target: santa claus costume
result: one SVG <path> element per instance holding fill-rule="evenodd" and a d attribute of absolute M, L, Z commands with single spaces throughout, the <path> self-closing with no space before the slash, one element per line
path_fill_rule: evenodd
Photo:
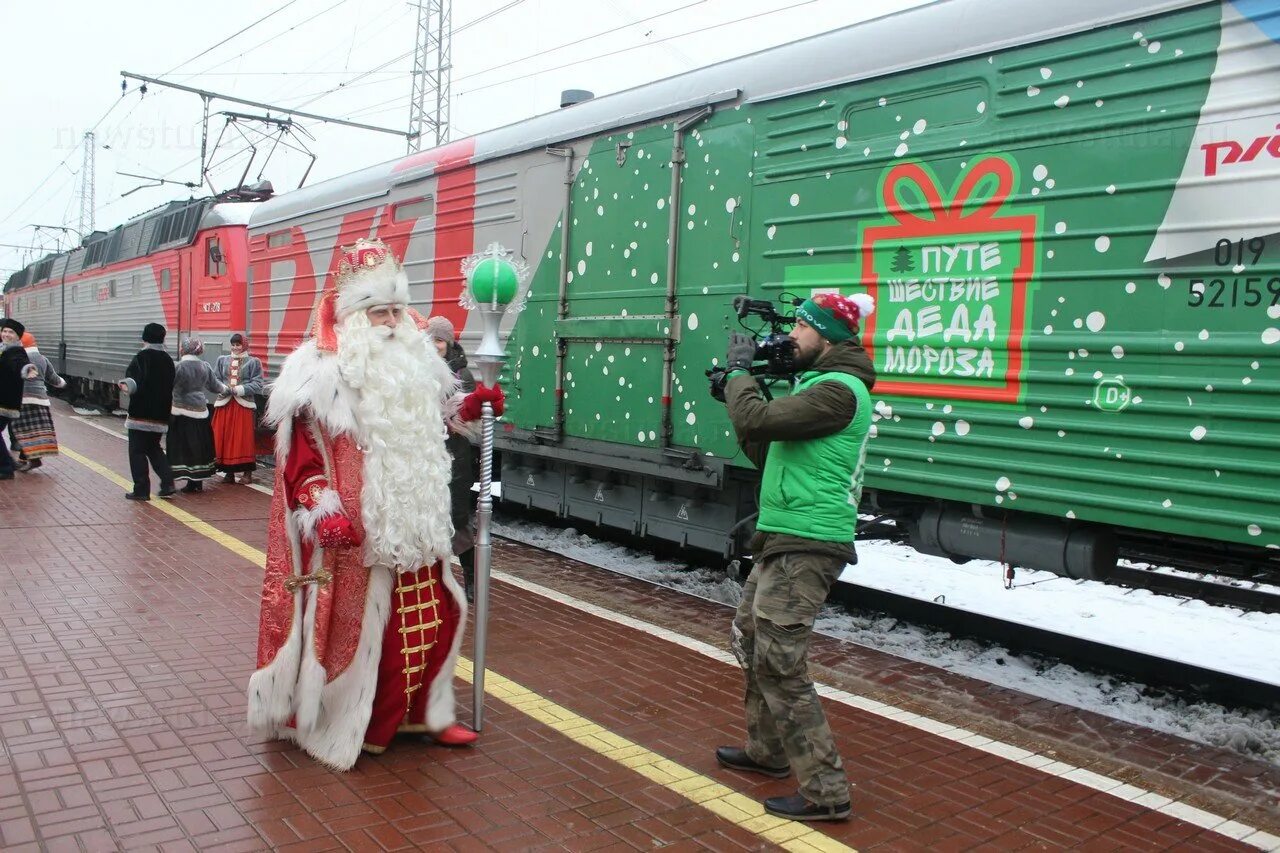
<path fill-rule="evenodd" d="M 453 676 L 466 620 L 466 602 L 451 571 L 450 460 L 445 444 L 446 429 L 458 428 L 463 398 L 447 365 L 413 322 L 373 326 L 367 313 L 389 307 L 401 318 L 409 298 L 407 278 L 393 254 L 379 241 L 361 240 L 343 251 L 334 289 L 322 296 L 311 338 L 287 358 L 271 390 L 266 422 L 276 427 L 276 471 L 262 601 L 257 666 L 248 686 L 248 719 L 254 729 L 294 741 L 320 762 L 337 769 L 352 768 L 361 751 L 380 753 L 398 732 L 423 733 L 451 746 L 472 742 L 476 734 L 455 723 Z M 473 399 L 464 409 L 479 411 Z"/>

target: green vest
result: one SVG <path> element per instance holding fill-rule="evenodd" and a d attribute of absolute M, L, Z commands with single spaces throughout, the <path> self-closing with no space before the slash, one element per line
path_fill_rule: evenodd
<path fill-rule="evenodd" d="M 838 381 L 848 386 L 855 396 L 856 410 L 851 422 L 839 432 L 822 438 L 798 441 L 773 441 L 770 445 L 764 469 L 757 529 L 811 539 L 843 543 L 854 541 L 871 416 L 870 394 L 861 380 L 846 372 L 803 374 L 795 389 L 796 394 L 821 381 Z"/>

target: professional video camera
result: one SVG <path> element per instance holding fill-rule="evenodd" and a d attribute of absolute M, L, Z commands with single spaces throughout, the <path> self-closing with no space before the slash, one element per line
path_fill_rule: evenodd
<path fill-rule="evenodd" d="M 755 376 L 766 396 L 771 398 L 769 386 L 773 381 L 790 380 L 795 374 L 796 345 L 786 329 L 795 323 L 794 316 L 781 314 L 770 300 L 752 299 L 746 296 L 734 297 L 732 305 L 741 325 L 749 330 L 757 342 L 750 373 Z M 728 370 L 725 366 L 717 366 L 705 371 L 711 383 L 711 395 L 723 403 Z M 750 329 L 743 320 L 751 316 L 760 317 L 767 325 L 767 329 Z M 803 299 L 780 299 L 783 305 L 800 305 Z"/>

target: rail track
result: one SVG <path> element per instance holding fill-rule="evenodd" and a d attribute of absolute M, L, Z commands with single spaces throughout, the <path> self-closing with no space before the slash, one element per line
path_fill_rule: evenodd
<path fill-rule="evenodd" d="M 1223 547 L 1221 543 L 1179 542 L 1176 549 L 1162 541 L 1134 534 L 1120 542 L 1120 563 L 1104 582 L 1108 584 L 1222 606 L 1235 607 L 1247 612 L 1280 613 L 1280 553 L 1272 557 L 1269 552 L 1259 557 L 1255 551 Z M 859 525 L 858 541 L 879 540 L 910 544 L 906 531 L 886 516 L 863 520 Z"/>
<path fill-rule="evenodd" d="M 1280 712 L 1280 686 L 1100 642 L 963 610 L 942 602 L 926 601 L 848 582 L 840 582 L 833 590 L 829 600 L 853 614 L 881 614 L 918 626 L 981 642 L 1003 646 L 1015 655 L 1032 655 L 1043 659 L 1046 669 L 1059 662 L 1084 670 L 1139 682 L 1149 688 L 1181 696 L 1192 702 L 1215 702 L 1231 707 L 1267 708 Z M 1133 567 L 1122 567 L 1109 583 L 1188 599 L 1204 600 L 1262 612 L 1280 612 L 1280 596 L 1249 588 L 1231 586 L 1222 580 L 1206 580 Z M 541 513 L 501 505 L 503 515 L 564 527 L 566 522 Z M 590 532 L 593 538 L 618 543 L 640 550 L 651 550 L 651 544 L 603 529 Z M 686 550 L 667 549 L 661 556 L 688 563 L 691 554 Z M 593 563 L 582 563 L 597 569 L 630 577 L 635 576 Z M 547 551 L 524 542 L 520 546 Z"/>

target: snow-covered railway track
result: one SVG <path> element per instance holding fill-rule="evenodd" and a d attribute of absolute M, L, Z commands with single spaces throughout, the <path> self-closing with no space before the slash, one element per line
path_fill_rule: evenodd
<path fill-rule="evenodd" d="M 1149 687 L 1163 688 L 1193 701 L 1209 701 L 1235 707 L 1266 709 L 1280 712 L 1280 685 L 1199 665 L 1173 657 L 1165 657 L 1132 648 L 966 610 L 941 602 L 933 602 L 854 583 L 839 583 L 832 596 L 851 612 L 878 612 L 922 627 L 1006 648 L 1014 655 L 1032 654 L 1041 658 L 1041 666 L 1048 668 L 1060 663 L 1099 674 L 1133 679 Z"/>
<path fill-rule="evenodd" d="M 859 542 L 860 565 L 849 567 L 814 627 L 820 634 L 1007 688 L 1271 761 L 1280 760 L 1280 666 L 1269 652 L 1280 616 L 1209 605 L 1131 589 L 1019 570 L 1012 590 L 1002 589 L 998 564 L 956 564 L 883 541 Z M 588 535 L 571 528 L 542 524 L 504 504 L 494 530 L 504 539 L 594 567 L 730 606 L 740 601 L 741 581 L 723 569 L 689 564 L 690 554 L 660 557 L 633 539 L 621 545 L 602 530 Z"/>
<path fill-rule="evenodd" d="M 1247 612 L 1280 613 L 1280 595 L 1266 588 L 1271 585 L 1252 582 L 1229 576 L 1212 576 L 1194 577 L 1123 565 L 1116 568 L 1107 580 L 1109 584 L 1147 590 L 1154 593 L 1174 596 L 1215 605 L 1235 607 Z"/>

